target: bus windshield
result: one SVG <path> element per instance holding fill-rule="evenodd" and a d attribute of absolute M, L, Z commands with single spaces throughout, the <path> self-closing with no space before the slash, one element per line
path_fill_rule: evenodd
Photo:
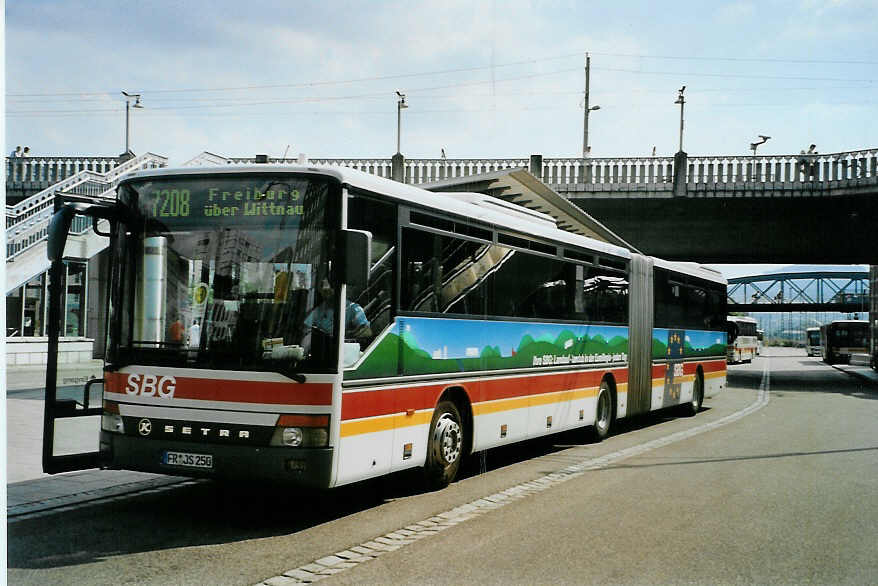
<path fill-rule="evenodd" d="M 339 303 L 331 261 L 339 219 L 340 187 L 329 178 L 266 174 L 182 175 L 130 180 L 120 189 L 119 198 L 133 210 L 132 218 L 119 228 L 126 232 L 115 239 L 114 255 L 116 262 L 110 304 L 110 357 L 114 364 L 175 365 L 216 369 L 327 372 L 337 365 L 333 319 L 315 319 L 315 312 L 330 316 Z"/>
<path fill-rule="evenodd" d="M 869 343 L 867 324 L 864 322 L 861 324 L 837 324 L 831 331 L 831 338 L 830 342 L 833 346 L 842 347 L 867 347 Z"/>

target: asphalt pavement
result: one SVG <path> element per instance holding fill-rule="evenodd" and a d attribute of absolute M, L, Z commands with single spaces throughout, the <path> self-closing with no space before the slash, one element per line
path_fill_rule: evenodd
<path fill-rule="evenodd" d="M 6 470 L 7 494 L 7 520 L 11 522 L 92 501 L 121 497 L 127 494 L 147 490 L 158 490 L 192 480 L 186 478 L 129 471 L 102 470 L 94 469 L 51 475 L 42 472 L 42 461 L 43 389 L 26 388 L 33 384 L 20 383 L 9 387 L 6 394 L 7 439 Z M 94 442 L 97 450 L 98 422 L 95 416 Z"/>

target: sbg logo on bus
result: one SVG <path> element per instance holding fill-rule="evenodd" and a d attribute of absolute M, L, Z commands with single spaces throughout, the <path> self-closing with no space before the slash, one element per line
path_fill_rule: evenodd
<path fill-rule="evenodd" d="M 172 398 L 176 388 L 176 379 L 172 376 L 168 376 L 142 375 L 134 373 L 129 375 L 125 392 L 130 395 L 153 396 L 157 396 L 163 398 Z"/>

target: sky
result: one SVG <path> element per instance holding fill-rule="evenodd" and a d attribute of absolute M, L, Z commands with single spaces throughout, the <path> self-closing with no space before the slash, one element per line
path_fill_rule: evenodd
<path fill-rule="evenodd" d="M 750 145 L 760 134 L 772 137 L 757 150 L 761 154 L 794 154 L 814 143 L 821 154 L 877 147 L 878 130 L 878 12 L 871 1 L 642 2 L 474 0 L 349 2 L 336 0 L 275 2 L 257 0 L 95 1 L 6 0 L 5 8 L 5 151 L 28 145 L 33 155 L 118 155 L 125 150 L 125 92 L 140 95 L 141 108 L 130 110 L 130 147 L 136 154 L 150 152 L 168 157 L 171 165 L 183 164 L 203 151 L 232 156 L 390 157 L 397 146 L 397 90 L 407 95 L 398 139 L 407 158 L 438 158 L 443 148 L 448 158 L 573 157 L 582 155 L 585 54 L 591 55 L 589 105 L 589 141 L 592 157 L 667 155 L 678 150 L 680 114 L 677 91 L 685 85 L 684 149 L 691 155 L 750 155 Z"/>

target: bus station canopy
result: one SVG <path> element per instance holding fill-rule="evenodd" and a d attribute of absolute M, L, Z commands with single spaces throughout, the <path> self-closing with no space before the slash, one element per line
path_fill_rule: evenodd
<path fill-rule="evenodd" d="M 515 168 L 419 184 L 418 187 L 435 192 L 472 192 L 484 194 L 546 214 L 554 218 L 560 229 L 625 248 L 633 252 L 639 251 L 586 212 L 560 195 L 524 168 Z"/>

